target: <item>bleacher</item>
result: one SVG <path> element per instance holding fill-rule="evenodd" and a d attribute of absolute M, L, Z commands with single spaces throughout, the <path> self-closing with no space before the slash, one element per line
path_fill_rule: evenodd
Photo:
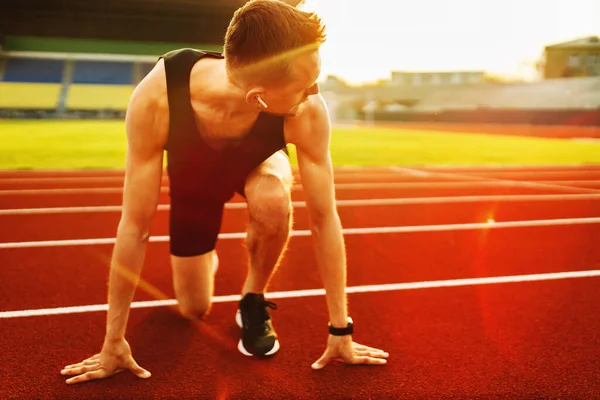
<path fill-rule="evenodd" d="M 86 61 L 74 61 L 73 66 L 73 72 L 65 102 L 66 110 L 125 110 L 130 96 L 135 86 L 134 69 L 134 62 Z"/>
<path fill-rule="evenodd" d="M 557 79 L 528 83 L 498 84 L 481 84 L 458 88 L 452 87 L 441 88 L 428 96 L 423 96 L 414 108 L 415 111 L 432 111 L 487 108 L 498 109 L 517 109 L 540 110 L 565 109 L 595 109 L 600 107 L 600 78 L 596 77 Z"/>
<path fill-rule="evenodd" d="M 31 112 L 59 113 L 76 116 L 80 114 L 84 116 L 100 113 L 122 116 L 127 107 L 129 99 L 135 87 L 155 64 L 147 60 L 139 61 L 133 60 L 72 59 L 50 54 L 44 58 L 28 56 L 11 56 L 5 59 L 4 66 L 0 71 L 0 108 L 4 113 L 12 111 Z"/>
<path fill-rule="evenodd" d="M 57 108 L 62 86 L 64 66 L 64 60 L 23 58 L 10 58 L 5 62 L 4 72 L 0 84 L 0 108 L 11 109 L 32 109 L 51 110 Z"/>
<path fill-rule="evenodd" d="M 583 121 L 587 124 L 600 124 L 600 77 L 555 79 L 528 83 L 491 83 L 408 86 L 378 85 L 360 88 L 341 85 L 328 88 L 324 84 L 321 90 L 332 92 L 338 99 L 333 115 L 348 115 L 352 118 L 364 118 L 356 108 L 356 104 L 378 102 L 383 105 L 371 115 L 380 120 L 470 121 L 489 122 L 553 123 L 575 120 L 571 115 L 578 115 L 577 121 Z M 126 55 L 47 53 L 40 55 L 20 53 L 16 55 L 0 55 L 0 117 L 46 117 L 59 116 L 80 118 L 91 117 L 123 118 L 133 89 L 154 66 L 157 57 Z"/>

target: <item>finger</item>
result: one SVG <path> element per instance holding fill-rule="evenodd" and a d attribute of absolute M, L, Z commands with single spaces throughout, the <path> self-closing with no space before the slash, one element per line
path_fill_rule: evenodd
<path fill-rule="evenodd" d="M 329 349 L 327 349 L 321 357 L 314 363 L 313 363 L 311 367 L 315 370 L 318 370 L 323 368 L 324 367 L 331 361 L 332 357 L 329 351 Z"/>
<path fill-rule="evenodd" d="M 365 364 L 378 365 L 382 365 L 387 363 L 386 359 L 370 357 L 368 356 L 357 356 L 352 358 L 351 363 L 352 364 Z"/>
<path fill-rule="evenodd" d="M 71 368 L 82 367 L 80 366 L 91 364 L 89 363 L 94 363 L 98 362 L 100 358 L 100 354 L 97 354 L 79 363 L 75 364 L 68 365 L 64 367 L 64 369 Z"/>
<path fill-rule="evenodd" d="M 132 371 L 135 375 L 139 377 L 139 378 L 146 379 L 151 377 L 151 373 L 145 369 L 139 366 L 136 361 L 132 358 L 130 358 L 130 360 L 127 365 L 127 368 Z"/>
<path fill-rule="evenodd" d="M 102 369 L 100 369 L 95 371 L 89 372 L 84 373 L 86 374 L 79 375 L 72 378 L 66 380 L 67 385 L 68 384 L 73 384 L 87 381 L 97 379 L 101 379 L 106 377 L 109 375 Z"/>
<path fill-rule="evenodd" d="M 375 351 L 384 352 L 384 350 L 376 348 L 370 347 L 356 343 L 353 344 L 355 350 L 371 351 Z"/>
<path fill-rule="evenodd" d="M 100 365 L 101 364 L 97 363 L 95 364 L 89 365 L 71 368 L 66 368 L 61 371 L 62 376 L 63 375 L 79 375 L 90 371 L 94 371 L 98 369 Z"/>
<path fill-rule="evenodd" d="M 381 351 L 380 351 L 379 351 L 357 350 L 359 351 L 355 351 L 355 355 L 358 356 L 367 356 L 377 358 L 387 358 L 389 357 L 389 353 Z"/>

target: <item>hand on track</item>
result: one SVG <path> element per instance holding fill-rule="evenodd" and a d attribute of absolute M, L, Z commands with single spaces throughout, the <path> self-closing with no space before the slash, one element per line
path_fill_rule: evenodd
<path fill-rule="evenodd" d="M 363 364 L 382 365 L 387 363 L 388 353 L 382 350 L 362 345 L 352 341 L 351 335 L 343 336 L 337 336 L 329 335 L 327 348 L 321 358 L 312 365 L 313 369 L 318 370 L 324 368 L 331 360 L 338 360 L 348 364 Z"/>
<path fill-rule="evenodd" d="M 62 375 L 69 375 L 73 377 L 66 380 L 67 385 L 97 379 L 104 379 L 123 371 L 124 370 L 129 370 L 139 377 L 145 379 L 151 376 L 150 372 L 139 366 L 133 358 L 129 344 L 124 338 L 117 341 L 105 342 L 101 352 L 79 363 L 65 366 L 61 372 Z"/>

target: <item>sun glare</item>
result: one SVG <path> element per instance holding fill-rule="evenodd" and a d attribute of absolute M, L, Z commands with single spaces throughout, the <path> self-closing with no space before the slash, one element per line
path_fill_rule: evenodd
<path fill-rule="evenodd" d="M 322 47 L 323 63 L 323 77 L 329 74 L 337 75 L 350 83 L 359 83 L 389 78 L 391 70 L 428 71 L 482 70 L 490 73 L 531 78 L 530 74 L 535 74 L 535 64 L 542 55 L 544 46 L 581 37 L 600 34 L 600 25 L 597 17 L 600 13 L 600 2 L 593 0 L 558 0 L 551 2 L 532 0 L 526 2 L 515 0 L 458 0 L 451 2 L 439 0 L 427 0 L 405 3 L 386 0 L 347 0 L 342 4 L 334 1 L 306 0 L 301 8 L 307 11 L 316 11 L 327 25 L 328 40 Z"/>

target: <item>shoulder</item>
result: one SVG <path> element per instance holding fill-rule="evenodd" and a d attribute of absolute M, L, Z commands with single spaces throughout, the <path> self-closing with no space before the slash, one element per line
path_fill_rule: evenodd
<path fill-rule="evenodd" d="M 169 109 L 167 93 L 164 59 L 160 59 L 152 69 L 135 88 L 130 98 L 127 110 L 126 121 L 127 135 L 132 140 L 136 140 L 141 139 L 150 146 L 162 148 L 166 142 L 168 134 L 169 120 Z"/>
<path fill-rule="evenodd" d="M 326 102 L 320 93 L 309 97 L 304 105 L 304 109 L 296 116 L 286 117 L 284 123 L 284 128 L 287 141 L 297 146 L 303 146 L 308 143 L 314 143 L 323 140 L 329 141 L 330 129 L 330 120 L 329 111 Z"/>

